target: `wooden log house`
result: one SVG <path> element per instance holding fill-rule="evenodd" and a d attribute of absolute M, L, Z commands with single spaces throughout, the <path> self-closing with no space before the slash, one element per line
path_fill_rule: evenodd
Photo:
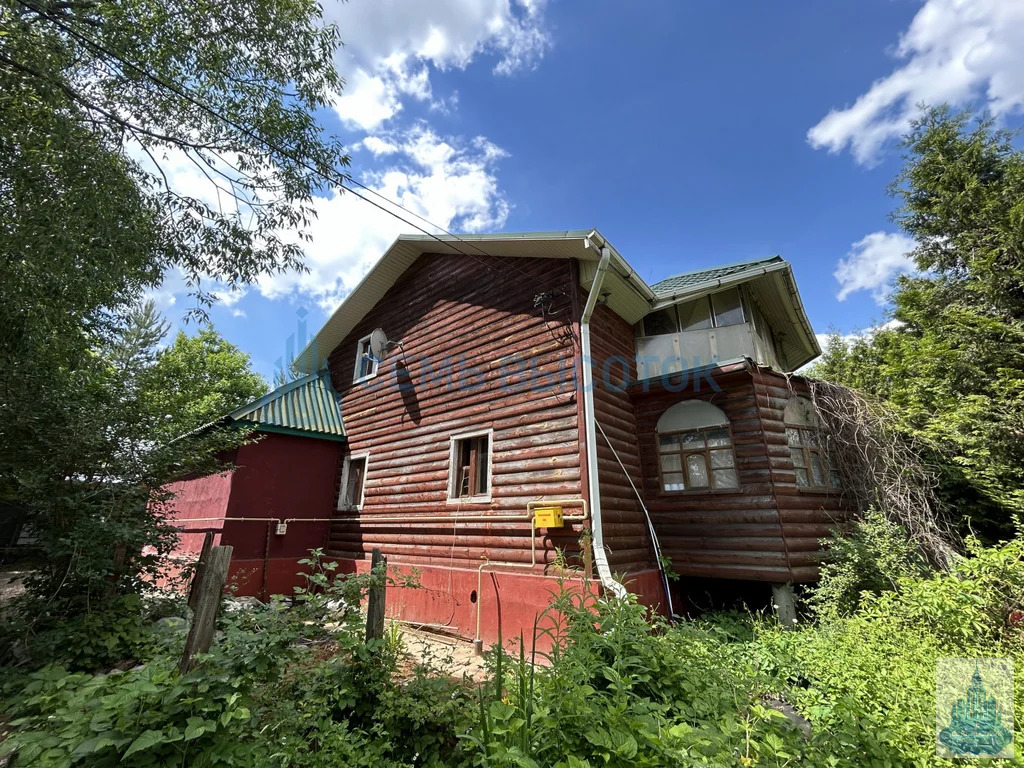
<path fill-rule="evenodd" d="M 822 537 L 842 514 L 841 494 L 818 447 L 818 430 L 804 380 L 791 373 L 821 353 L 787 262 L 775 257 L 685 273 L 648 286 L 598 231 L 454 236 L 403 236 L 398 238 L 294 361 L 298 372 L 327 371 L 340 403 L 346 441 L 337 467 L 333 510 L 294 510 L 294 517 L 331 516 L 327 552 L 349 571 L 368 569 L 371 551 L 379 547 L 391 565 L 416 574 L 421 587 L 389 590 L 388 615 L 488 641 L 527 632 L 559 583 L 589 581 L 611 591 L 633 590 L 647 604 L 665 611 L 668 601 L 655 547 L 680 579 L 672 588 L 677 612 L 685 605 L 687 587 L 697 579 L 781 588 L 817 579 Z"/>

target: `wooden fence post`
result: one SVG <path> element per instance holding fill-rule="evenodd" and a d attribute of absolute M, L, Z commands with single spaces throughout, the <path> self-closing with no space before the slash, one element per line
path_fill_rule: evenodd
<path fill-rule="evenodd" d="M 372 552 L 371 567 L 371 573 L 375 576 L 380 575 L 380 582 L 371 582 L 368 597 L 366 641 L 382 638 L 384 633 L 386 580 L 387 561 L 379 548 L 374 548 Z"/>
<path fill-rule="evenodd" d="M 213 545 L 213 539 L 214 535 L 212 531 L 207 531 L 205 535 L 200 554 L 190 585 L 187 602 L 188 606 L 191 610 L 195 611 L 199 592 L 199 585 L 201 584 L 209 559 L 210 551 Z"/>
<path fill-rule="evenodd" d="M 207 564 L 201 581 L 196 588 L 196 605 L 192 623 L 186 642 L 179 669 L 182 674 L 188 672 L 194 665 L 194 655 L 208 652 L 212 644 L 217 616 L 227 578 L 233 546 L 218 546 L 211 548 Z"/>

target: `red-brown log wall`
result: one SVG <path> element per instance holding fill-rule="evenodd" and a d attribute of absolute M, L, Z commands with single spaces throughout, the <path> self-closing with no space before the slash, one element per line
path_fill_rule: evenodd
<path fill-rule="evenodd" d="M 810 396 L 806 380 L 796 376 L 787 377 L 766 368 L 757 368 L 753 375 L 753 382 L 757 393 L 781 525 L 787 546 L 790 565 L 794 582 L 817 580 L 823 555 L 820 540 L 827 537 L 832 527 L 846 516 L 844 501 L 840 494 L 798 488 L 787 442 L 782 414 L 791 396 Z"/>
<path fill-rule="evenodd" d="M 788 378 L 767 369 L 750 370 L 745 363 L 710 373 L 720 391 L 708 391 L 707 379 L 701 379 L 702 392 L 696 392 L 692 383 L 680 392 L 654 391 L 634 394 L 640 434 L 645 494 L 663 552 L 672 559 L 674 570 L 685 576 L 782 582 L 816 580 L 822 555 L 820 540 L 828 535 L 830 524 L 841 514 L 842 502 L 838 495 L 797 489 L 783 421 L 783 411 L 792 392 L 806 392 L 806 383 L 798 377 Z M 720 407 L 729 418 L 740 483 L 738 490 L 664 493 L 660 486 L 656 429 L 657 421 L 668 407 L 685 399 L 703 399 Z"/>
<path fill-rule="evenodd" d="M 651 542 L 640 504 L 629 481 L 642 493 L 640 443 L 633 401 L 627 391 L 629 384 L 636 379 L 634 329 L 605 305 L 598 305 L 591 319 L 591 350 L 594 363 L 594 398 L 596 418 L 608 439 L 600 431 L 596 431 L 603 536 L 612 573 L 628 574 L 655 567 Z M 608 443 L 609 441 L 630 475 L 628 479 Z"/>
<path fill-rule="evenodd" d="M 485 556 L 495 562 L 529 563 L 531 530 L 528 522 L 426 522 L 416 517 L 478 513 L 525 513 L 530 500 L 581 498 L 577 411 L 574 375 L 576 342 L 572 338 L 570 263 L 561 259 L 507 259 L 425 254 L 415 262 L 329 357 L 332 382 L 340 394 L 351 454 L 369 452 L 364 505 L 360 513 L 338 512 L 331 528 L 329 550 L 333 556 L 364 560 L 378 546 L 392 563 L 476 568 Z M 493 428 L 492 501 L 485 503 L 448 502 L 450 435 L 458 433 Z M 375 379 L 353 384 L 357 340 L 381 326 L 392 340 L 402 340 L 404 350 L 394 350 L 381 365 Z M 556 547 L 575 553 L 582 525 L 537 532 L 538 574 L 556 559 Z M 547 318 L 533 303 L 536 293 L 561 289 Z M 374 516 L 407 517 L 405 524 L 373 522 Z"/>
<path fill-rule="evenodd" d="M 748 372 L 743 371 L 714 375 L 719 392 L 709 392 L 707 380 L 701 380 L 702 392 L 695 392 L 692 383 L 680 392 L 660 392 L 637 396 L 636 406 L 641 436 L 641 451 L 647 500 L 663 552 L 672 560 L 674 570 L 684 576 L 789 581 L 789 567 L 769 469 L 769 463 L 753 383 Z M 664 493 L 660 486 L 656 425 L 659 418 L 672 404 L 689 399 L 702 399 L 713 403 L 724 411 L 730 422 L 740 485 L 737 490 Z"/>

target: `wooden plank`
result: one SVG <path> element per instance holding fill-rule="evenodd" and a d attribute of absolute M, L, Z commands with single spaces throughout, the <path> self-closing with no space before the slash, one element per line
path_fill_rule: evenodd
<path fill-rule="evenodd" d="M 187 601 L 187 605 L 193 612 L 195 611 L 199 593 L 198 585 L 202 583 L 203 577 L 208 564 L 210 552 L 213 546 L 213 541 L 214 535 L 212 531 L 207 531 L 204 537 L 199 558 L 196 564 L 195 571 L 189 589 Z"/>
<path fill-rule="evenodd" d="M 217 546 L 210 549 L 208 562 L 197 590 L 196 608 L 179 667 L 180 674 L 184 674 L 194 667 L 196 655 L 208 652 L 212 644 L 220 605 L 227 578 L 233 546 Z"/>
<path fill-rule="evenodd" d="M 373 581 L 368 593 L 366 636 L 367 642 L 383 637 L 384 629 L 386 594 L 386 580 L 387 560 L 383 555 L 380 548 L 374 548 L 372 552 L 371 571 Z"/>

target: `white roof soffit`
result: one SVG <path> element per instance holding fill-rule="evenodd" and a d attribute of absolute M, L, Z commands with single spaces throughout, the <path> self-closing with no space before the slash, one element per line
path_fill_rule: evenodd
<path fill-rule="evenodd" d="M 345 299 L 291 364 L 296 371 L 310 373 L 322 367 L 330 354 L 419 257 L 425 253 L 462 254 L 467 258 L 504 257 L 549 258 L 577 258 L 584 267 L 599 260 L 601 247 L 609 244 L 596 229 L 548 232 L 466 235 L 403 235 L 398 237 Z M 637 311 L 633 305 L 643 304 L 642 313 L 635 317 L 623 315 L 629 322 L 635 322 L 649 310 L 654 294 L 617 252 L 612 248 L 613 279 L 619 282 L 604 290 L 611 290 L 615 299 L 608 302 L 613 310 L 620 303 L 630 316 Z M 627 299 L 626 294 L 633 294 L 633 299 Z"/>

